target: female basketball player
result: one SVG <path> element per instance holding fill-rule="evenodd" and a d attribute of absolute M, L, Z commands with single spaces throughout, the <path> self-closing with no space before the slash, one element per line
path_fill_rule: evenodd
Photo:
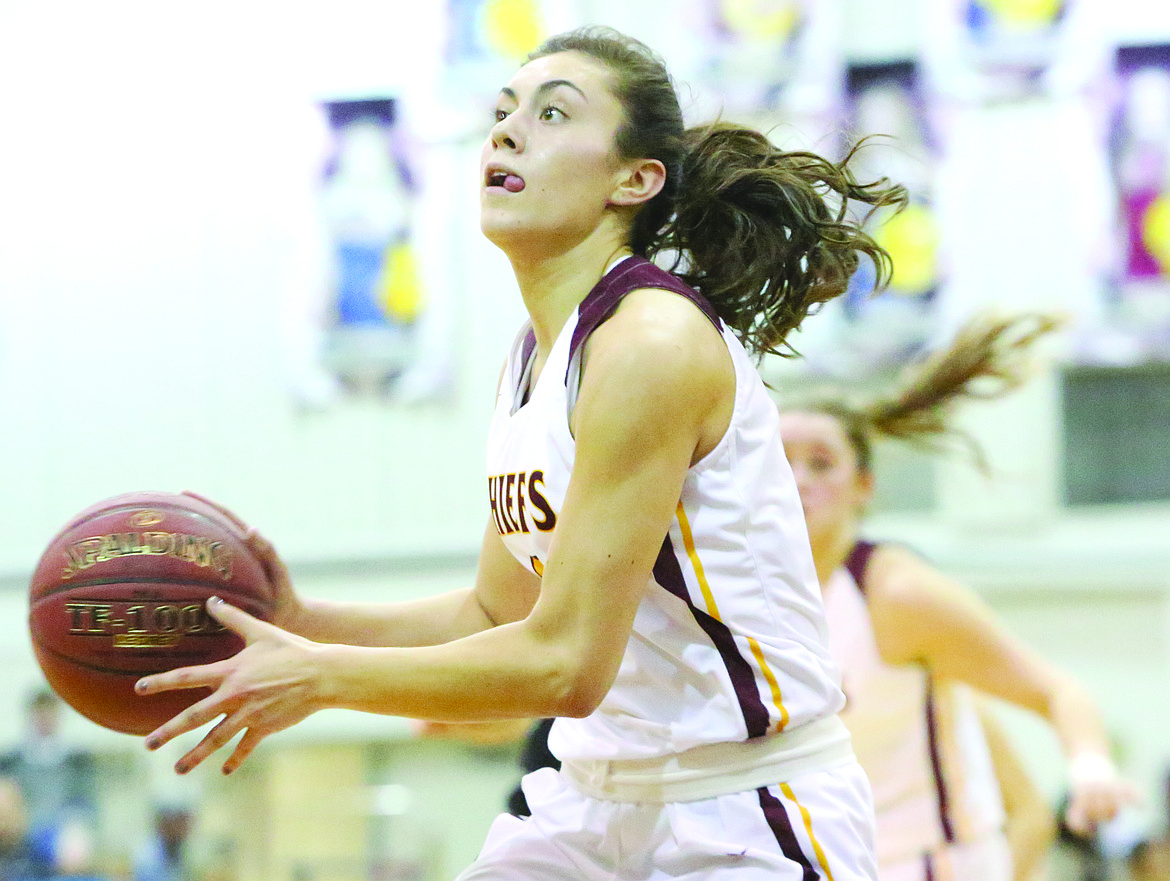
<path fill-rule="evenodd" d="M 848 703 L 842 715 L 853 735 L 856 752 L 872 783 L 877 817 L 877 851 L 881 881 L 921 881 L 943 877 L 968 881 L 1002 881 L 1012 877 L 1009 849 L 1002 833 L 1003 808 L 985 739 L 971 704 L 969 686 L 1036 712 L 1052 724 L 1068 757 L 1072 799 L 1068 820 L 1082 830 L 1112 816 L 1135 793 L 1112 766 L 1101 714 L 1082 686 L 1009 634 L 976 597 L 903 545 L 867 543 L 860 535 L 863 513 L 874 489 L 871 447 L 877 435 L 939 442 L 949 435 L 948 414 L 959 397 L 1002 394 L 1023 380 L 1021 356 L 1035 338 L 1055 326 L 1043 315 L 970 324 L 950 348 L 905 377 L 902 386 L 864 406 L 833 397 L 798 405 L 780 415 L 785 448 L 799 487 L 826 609 L 832 653 L 841 666 Z"/>
<path fill-rule="evenodd" d="M 452 722 L 556 716 L 549 744 L 564 767 L 536 772 L 524 784 L 530 819 L 502 815 L 467 878 L 614 878 L 873 879 L 872 810 L 865 780 L 836 712 L 844 701 L 827 647 L 818 585 L 797 493 L 779 440 L 779 415 L 756 371 L 751 353 L 777 349 L 815 304 L 839 295 L 864 253 L 888 276 L 888 257 L 846 212 L 845 202 L 874 206 L 903 202 L 901 187 L 859 184 L 846 167 L 807 153 L 784 153 L 758 132 L 723 124 L 686 131 L 675 90 L 660 60 L 641 44 L 606 30 L 586 30 L 548 40 L 501 91 L 482 156 L 481 227 L 510 260 L 529 316 L 504 366 L 488 441 L 488 522 L 474 587 L 425 601 L 388 607 L 339 606 L 296 598 L 276 555 L 257 537 L 284 599 L 273 627 L 217 602 L 211 614 L 246 638 L 247 648 L 226 662 L 146 677 L 141 692 L 209 685 L 215 692 L 150 735 L 150 747 L 224 716 L 178 764 L 187 771 L 243 731 L 224 768 L 233 771 L 265 736 L 327 706 Z M 681 274 L 672 276 L 646 259 L 660 252 L 682 255 Z"/>

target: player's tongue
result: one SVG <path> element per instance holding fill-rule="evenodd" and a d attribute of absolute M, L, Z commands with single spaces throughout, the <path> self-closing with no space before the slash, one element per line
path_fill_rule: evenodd
<path fill-rule="evenodd" d="M 518 176 L 513 174 L 507 174 L 503 183 L 504 188 L 510 192 L 517 193 L 523 190 L 525 186 L 524 180 Z"/>

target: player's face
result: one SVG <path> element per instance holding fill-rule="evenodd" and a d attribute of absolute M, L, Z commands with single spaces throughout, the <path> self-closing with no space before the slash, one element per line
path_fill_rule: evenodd
<path fill-rule="evenodd" d="M 836 532 L 855 521 L 872 494 L 872 477 L 860 471 L 856 454 L 838 420 L 827 414 L 797 411 L 781 412 L 780 425 L 784 448 L 796 481 L 810 535 L 814 538 Z"/>
<path fill-rule="evenodd" d="M 486 236 L 511 256 L 524 253 L 539 255 L 565 252 L 594 231 L 602 221 L 620 175 L 620 165 L 614 147 L 614 136 L 623 119 L 623 110 L 611 90 L 611 73 L 600 63 L 578 52 L 565 52 L 542 57 L 524 65 L 500 93 L 495 106 L 496 121 L 483 148 L 481 158 L 481 226 Z"/>

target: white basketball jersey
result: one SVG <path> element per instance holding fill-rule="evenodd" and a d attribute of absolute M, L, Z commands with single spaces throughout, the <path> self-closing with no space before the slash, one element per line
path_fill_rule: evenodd
<path fill-rule="evenodd" d="M 821 599 L 795 484 L 780 442 L 777 410 L 743 346 L 695 291 L 643 258 L 629 258 L 612 269 L 589 294 L 562 328 L 535 386 L 527 389 L 534 339 L 528 327 L 519 334 L 506 365 L 488 440 L 489 498 L 496 525 L 510 552 L 541 575 L 573 468 L 576 447 L 568 422 L 579 384 L 581 354 L 588 334 L 611 315 L 627 292 L 645 287 L 675 291 L 693 301 L 721 331 L 735 366 L 736 392 L 730 427 L 716 448 L 688 472 L 674 519 L 663 542 L 615 682 L 597 710 L 584 719 L 558 718 L 549 737 L 550 748 L 559 759 L 642 759 L 680 752 L 701 744 L 751 739 L 834 714 L 843 703 L 836 668 L 829 654 Z"/>
<path fill-rule="evenodd" d="M 833 574 L 824 592 L 832 653 L 841 668 L 847 703 L 840 716 L 851 732 L 855 754 L 870 780 L 876 813 L 876 850 L 880 867 L 923 856 L 945 846 L 975 841 L 999 830 L 1004 822 L 1004 809 L 989 750 L 968 688 L 960 684 L 937 682 L 923 666 L 886 664 L 880 657 L 864 591 L 864 569 L 874 545 L 863 542 L 856 545 L 846 565 Z"/>

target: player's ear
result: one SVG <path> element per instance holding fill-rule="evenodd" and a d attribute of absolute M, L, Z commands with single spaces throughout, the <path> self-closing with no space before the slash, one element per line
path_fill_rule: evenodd
<path fill-rule="evenodd" d="M 619 172 L 615 187 L 610 199 L 610 204 L 624 207 L 644 204 L 656 196 L 662 189 L 666 181 L 666 169 L 661 161 L 654 159 L 640 159 L 623 164 Z"/>

